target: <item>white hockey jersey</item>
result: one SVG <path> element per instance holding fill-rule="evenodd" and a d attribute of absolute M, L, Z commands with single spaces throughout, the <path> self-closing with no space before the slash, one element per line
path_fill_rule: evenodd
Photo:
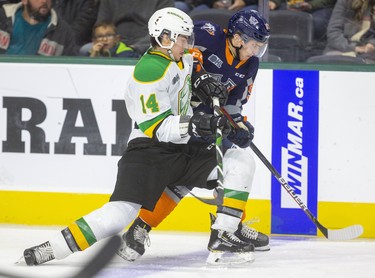
<path fill-rule="evenodd" d="M 133 75 L 128 82 L 125 94 L 125 101 L 127 110 L 129 115 L 133 121 L 133 128 L 129 140 L 140 137 L 156 138 L 161 142 L 170 142 L 178 144 L 184 144 L 189 140 L 189 136 L 181 137 L 180 132 L 180 115 L 192 115 L 193 113 L 190 103 L 191 93 L 191 75 L 193 64 L 193 57 L 188 53 L 183 56 L 180 62 L 176 62 L 172 60 L 166 55 L 157 51 L 149 50 L 139 61 L 135 67 Z"/>

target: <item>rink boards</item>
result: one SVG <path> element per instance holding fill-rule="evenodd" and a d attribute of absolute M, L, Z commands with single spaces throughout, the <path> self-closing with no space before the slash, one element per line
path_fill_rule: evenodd
<path fill-rule="evenodd" d="M 0 134 L 2 143 L 0 147 L 0 223 L 17 223 L 35 225 L 65 225 L 106 202 L 114 186 L 117 162 L 124 148 L 131 124 L 123 102 L 123 96 L 126 80 L 132 71 L 133 65 L 50 63 L 0 63 Z M 371 68 L 337 70 L 309 67 L 301 69 L 297 67 L 269 69 L 263 68 L 259 71 L 250 102 L 245 107 L 245 112 L 256 128 L 255 144 L 289 182 L 303 201 L 322 223 L 331 228 L 341 227 L 353 224 L 362 224 L 365 228 L 364 237 L 375 237 L 375 219 L 366 216 L 375 213 L 375 192 L 371 166 L 375 151 L 373 147 L 375 118 L 374 97 L 370 84 L 375 74 Z M 258 159 L 257 171 L 247 212 L 247 219 L 255 217 L 261 221 L 252 224 L 266 233 L 316 235 L 316 228 Z M 163 230 L 208 231 L 209 226 L 208 212 L 213 212 L 214 208 L 203 204 L 193 198 L 186 198 L 176 210 L 159 228 Z M 200 192 L 205 197 L 212 193 Z"/>

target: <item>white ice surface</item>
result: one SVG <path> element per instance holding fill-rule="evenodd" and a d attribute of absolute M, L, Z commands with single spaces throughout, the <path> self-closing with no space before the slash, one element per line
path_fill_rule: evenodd
<path fill-rule="evenodd" d="M 205 263 L 208 252 L 206 247 L 209 235 L 208 233 L 170 233 L 154 231 L 150 234 L 151 244 L 142 258 L 132 263 L 123 261 L 120 257 L 116 256 L 96 277 L 110 278 L 114 277 L 137 278 L 143 277 L 168 278 L 198 277 L 211 278 L 292 278 L 296 277 L 301 278 L 334 277 L 345 278 L 375 278 L 375 240 L 365 239 L 359 239 L 343 242 L 332 242 L 323 238 L 271 236 L 270 245 L 272 250 L 268 252 L 256 252 L 254 263 L 237 267 L 209 267 Z M 0 271 L 8 271 L 30 277 L 51 277 L 55 278 L 68 276 L 79 271 L 91 257 L 95 255 L 105 242 L 98 243 L 84 252 L 76 253 L 61 261 L 52 261 L 40 266 L 29 267 L 25 265 L 18 265 L 14 264 L 22 255 L 24 249 L 41 243 L 49 239 L 51 235 L 59 231 L 60 227 L 53 228 L 37 227 L 0 225 Z"/>

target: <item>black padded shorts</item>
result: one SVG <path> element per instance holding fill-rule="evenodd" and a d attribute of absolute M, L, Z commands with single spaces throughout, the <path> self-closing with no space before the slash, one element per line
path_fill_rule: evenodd
<path fill-rule="evenodd" d="M 190 187 L 208 188 L 212 187 L 212 182 L 208 184 L 207 179 L 212 170 L 216 167 L 216 156 L 215 145 L 201 142 L 193 142 L 186 144 L 160 143 L 147 138 L 138 138 L 130 141 L 126 151 L 118 163 L 118 169 L 116 185 L 110 201 L 127 201 L 140 204 L 146 209 L 152 211 L 166 186 L 172 186 L 183 185 Z"/>

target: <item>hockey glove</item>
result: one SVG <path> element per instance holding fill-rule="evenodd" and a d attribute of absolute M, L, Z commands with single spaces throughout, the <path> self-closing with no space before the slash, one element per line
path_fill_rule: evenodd
<path fill-rule="evenodd" d="M 191 118 L 189 124 L 188 131 L 189 135 L 197 137 L 205 137 L 214 138 L 216 134 L 216 129 L 218 128 L 222 129 L 222 135 L 224 139 L 231 131 L 231 127 L 226 117 L 224 116 L 215 116 L 211 114 L 206 114 L 202 112 L 196 112 Z"/>
<path fill-rule="evenodd" d="M 227 139 L 241 148 L 244 148 L 249 146 L 254 137 L 254 128 L 244 117 L 239 114 L 235 114 L 237 115 L 232 115 L 233 120 L 236 122 L 239 127 L 240 128 L 234 129 L 233 129 L 229 135 L 228 134 Z"/>
<path fill-rule="evenodd" d="M 216 80 L 208 73 L 202 70 L 198 73 L 193 73 L 192 80 L 192 94 L 198 98 L 204 105 L 209 105 L 212 109 L 212 97 L 218 97 L 219 99 L 220 106 L 224 106 L 228 98 L 228 93 L 226 87 L 220 82 Z"/>

